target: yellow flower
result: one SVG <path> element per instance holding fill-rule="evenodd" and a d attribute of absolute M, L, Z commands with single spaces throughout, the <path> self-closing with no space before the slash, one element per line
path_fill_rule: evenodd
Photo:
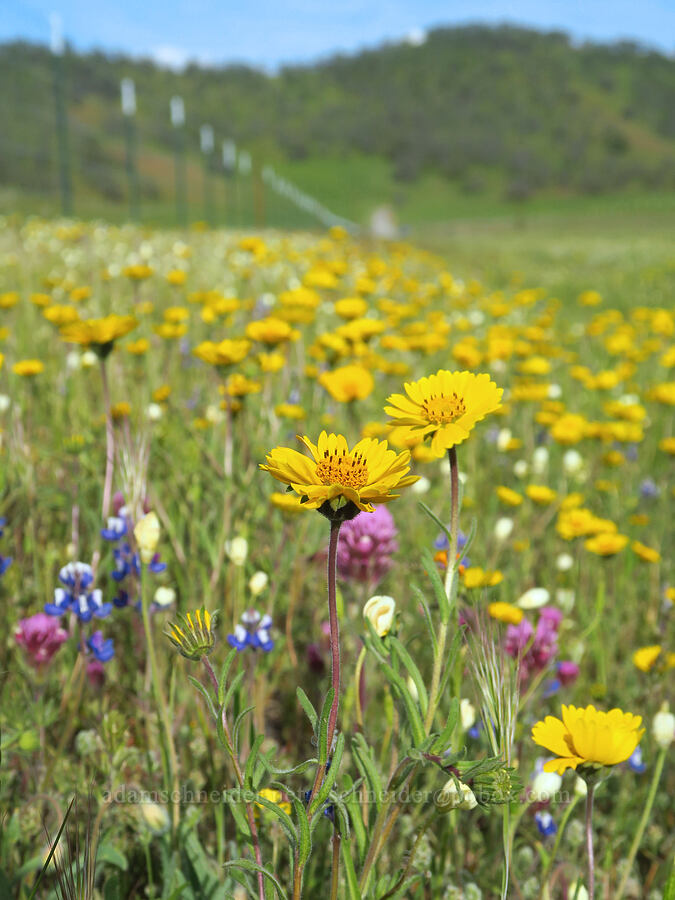
<path fill-rule="evenodd" d="M 11 308 L 16 305 L 19 301 L 19 296 L 18 292 L 13 291 L 11 292 L 7 292 L 0 294 L 0 308 L 7 309 Z"/>
<path fill-rule="evenodd" d="M 624 549 L 628 542 L 628 537 L 621 534 L 609 532 L 603 532 L 587 540 L 584 545 L 587 550 L 597 555 L 605 557 L 612 556 Z"/>
<path fill-rule="evenodd" d="M 112 349 L 115 340 L 126 335 L 138 325 L 137 320 L 132 316 L 121 316 L 114 314 L 102 318 L 84 320 L 65 325 L 60 330 L 60 334 L 65 341 L 93 347 L 100 356 L 106 356 Z"/>
<path fill-rule="evenodd" d="M 578 443 L 586 436 L 588 424 L 584 417 L 576 414 L 565 414 L 558 419 L 553 425 L 551 429 L 551 436 L 557 442 L 564 445 L 570 445 Z"/>
<path fill-rule="evenodd" d="M 390 396 L 385 411 L 395 419 L 391 425 L 408 427 L 409 433 L 431 439 L 431 449 L 439 458 L 448 449 L 464 441 L 476 423 L 490 413 L 499 408 L 503 391 L 492 382 L 487 374 L 476 375 L 468 371 L 454 372 L 440 370 L 435 374 L 404 385 L 407 396 L 396 394 Z"/>
<path fill-rule="evenodd" d="M 498 486 L 496 489 L 496 493 L 500 501 L 506 505 L 514 507 L 519 506 L 523 501 L 522 495 L 515 491 L 505 486 Z"/>
<path fill-rule="evenodd" d="M 336 401 L 343 403 L 364 399 L 374 390 L 374 379 L 369 370 L 359 365 L 348 365 L 322 373 L 318 381 Z"/>
<path fill-rule="evenodd" d="M 30 295 L 29 299 L 31 303 L 38 307 L 47 307 L 51 302 L 51 297 L 49 294 L 41 293 L 34 293 Z"/>
<path fill-rule="evenodd" d="M 12 368 L 13 372 L 18 375 L 24 377 L 30 377 L 42 373 L 44 370 L 44 364 L 42 361 L 35 359 L 27 359 L 15 363 Z"/>
<path fill-rule="evenodd" d="M 523 610 L 516 606 L 507 602 L 500 601 L 488 604 L 488 612 L 491 617 L 503 623 L 517 625 L 522 621 L 524 614 Z"/>
<path fill-rule="evenodd" d="M 178 622 L 170 624 L 165 634 L 182 655 L 191 660 L 198 660 L 210 653 L 215 643 L 214 627 L 216 622 L 216 613 L 212 615 L 203 607 L 195 612 L 177 616 Z"/>
<path fill-rule="evenodd" d="M 150 347 L 150 343 L 145 337 L 126 344 L 125 348 L 130 354 L 140 356 L 146 353 Z"/>
<path fill-rule="evenodd" d="M 284 366 L 286 362 L 285 356 L 281 353 L 275 352 L 269 353 L 260 353 L 257 357 L 258 363 L 261 369 L 265 373 L 274 373 L 280 371 Z"/>
<path fill-rule="evenodd" d="M 631 545 L 631 548 L 636 555 L 645 562 L 652 563 L 658 563 L 661 559 L 661 554 L 656 550 L 638 541 L 634 541 Z"/>
<path fill-rule="evenodd" d="M 148 564 L 151 562 L 157 547 L 160 535 L 160 527 L 158 518 L 154 512 L 150 512 L 137 522 L 134 529 L 134 536 L 139 549 L 142 562 Z"/>
<path fill-rule="evenodd" d="M 131 411 L 131 407 L 129 403 L 125 401 L 115 403 L 111 408 L 111 415 L 114 420 L 119 420 L 129 416 Z"/>
<path fill-rule="evenodd" d="M 141 281 L 147 279 L 152 275 L 154 270 L 148 264 L 137 264 L 128 266 L 123 269 L 123 274 L 133 281 Z"/>
<path fill-rule="evenodd" d="M 43 315 L 46 320 L 53 324 L 60 326 L 70 324 L 79 320 L 79 313 L 74 307 L 66 305 L 52 305 L 44 310 Z"/>
<path fill-rule="evenodd" d="M 199 344 L 193 351 L 194 355 L 206 362 L 216 366 L 229 366 L 241 362 L 247 355 L 251 346 L 250 341 L 243 339 L 226 339 L 218 343 L 211 341 L 205 341 Z"/>
<path fill-rule="evenodd" d="M 361 439 L 350 452 L 345 437 L 322 431 L 316 446 L 305 436 L 300 438 L 312 454 L 310 458 L 292 449 L 277 447 L 268 454 L 266 464 L 260 466 L 278 480 L 291 486 L 308 508 L 319 509 L 328 516 L 348 506 L 344 513 L 357 514 L 349 505 L 363 511 L 374 512 L 373 503 L 386 503 L 398 496 L 390 491 L 413 484 L 418 478 L 405 474 L 409 471 L 410 451 L 398 453 L 388 448 L 387 442 L 368 438 Z"/>
<path fill-rule="evenodd" d="M 184 285 L 187 277 L 187 273 L 183 270 L 179 269 L 173 269 L 166 274 L 166 279 L 169 284 L 173 286 L 180 286 Z"/>
<path fill-rule="evenodd" d="M 284 800 L 282 792 L 276 789 L 264 788 L 258 792 L 258 796 L 278 806 L 283 811 L 290 815 L 291 811 L 291 804 L 288 800 Z M 266 811 L 266 807 L 260 803 L 256 803 L 255 814 L 259 815 L 259 810 Z"/>
<path fill-rule="evenodd" d="M 659 443 L 659 449 L 671 455 L 675 455 L 675 437 L 668 437 L 662 439 Z"/>
<path fill-rule="evenodd" d="M 640 648 L 633 653 L 632 660 L 634 665 L 642 672 L 647 672 L 651 670 L 655 664 L 662 650 L 661 645 L 651 645 Z"/>
<path fill-rule="evenodd" d="M 275 414 L 281 418 L 288 418 L 296 420 L 301 420 L 306 418 L 306 413 L 302 406 L 296 404 L 286 403 L 281 403 L 275 406 Z"/>
<path fill-rule="evenodd" d="M 249 379 L 241 373 L 234 373 L 228 377 L 225 387 L 224 385 L 219 388 L 220 393 L 229 397 L 239 397 L 253 393 L 257 393 L 261 391 L 261 385 L 259 382 Z"/>
<path fill-rule="evenodd" d="M 606 713 L 596 710 L 591 704 L 586 709 L 562 705 L 562 721 L 550 715 L 533 726 L 532 735 L 534 742 L 555 754 L 559 757 L 544 764 L 544 771 L 562 774 L 569 768 L 575 769 L 579 766 L 597 767 L 617 765 L 630 757 L 640 741 L 645 729 L 640 727 L 642 718 L 616 708 Z"/>
<path fill-rule="evenodd" d="M 292 492 L 273 492 L 269 497 L 271 504 L 283 512 L 296 513 L 303 511 L 307 507 L 302 502 L 301 498 Z"/>
<path fill-rule="evenodd" d="M 251 322 L 246 326 L 246 337 L 253 341 L 272 346 L 292 340 L 296 340 L 299 335 L 287 322 L 274 316 L 271 316 L 266 318 Z"/>
<path fill-rule="evenodd" d="M 525 492 L 529 498 L 539 505 L 547 505 L 554 501 L 557 495 L 557 492 L 544 485 L 530 485 L 526 487 Z"/>
<path fill-rule="evenodd" d="M 334 307 L 336 314 L 342 318 L 349 320 L 365 316 L 368 309 L 368 305 L 366 301 L 359 297 L 341 299 L 336 302 Z"/>
<path fill-rule="evenodd" d="M 503 580 L 503 574 L 498 570 L 491 571 L 489 570 L 484 570 L 480 567 L 468 567 L 463 574 L 463 583 L 468 589 L 495 586 Z"/>

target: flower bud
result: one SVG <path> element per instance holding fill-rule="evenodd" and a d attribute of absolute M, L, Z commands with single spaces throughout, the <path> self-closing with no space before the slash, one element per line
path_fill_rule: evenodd
<path fill-rule="evenodd" d="M 248 543 L 245 537 L 239 536 L 225 542 L 225 550 L 231 562 L 236 566 L 243 566 L 246 561 L 248 553 Z"/>
<path fill-rule="evenodd" d="M 652 735 L 659 748 L 666 750 L 675 738 L 675 715 L 670 713 L 668 703 L 664 703 L 659 711 L 655 716 L 652 723 Z"/>
<path fill-rule="evenodd" d="M 567 572 L 573 567 L 574 563 L 574 558 L 570 554 L 566 553 L 560 553 L 556 559 L 556 563 L 555 564 L 558 571 L 563 572 Z"/>
<path fill-rule="evenodd" d="M 578 474 L 583 467 L 584 462 L 583 458 L 579 452 L 573 449 L 568 449 L 563 456 L 563 468 L 566 475 L 571 476 Z"/>
<path fill-rule="evenodd" d="M 536 775 L 532 783 L 531 792 L 531 800 L 538 802 L 545 802 L 549 800 L 559 791 L 562 784 L 562 777 L 556 773 L 550 773 L 542 771 Z"/>
<path fill-rule="evenodd" d="M 134 534 L 139 550 L 142 562 L 148 564 L 151 562 L 159 541 L 160 533 L 160 526 L 158 518 L 154 512 L 150 512 L 139 520 L 134 529 Z"/>
<path fill-rule="evenodd" d="M 421 476 L 412 486 L 412 492 L 417 495 L 421 495 L 427 493 L 431 487 L 431 483 L 429 479 L 425 476 Z"/>
<path fill-rule="evenodd" d="M 163 608 L 171 605 L 175 602 L 176 596 L 175 590 L 173 588 L 165 586 L 159 586 L 155 592 L 153 600 L 155 605 Z"/>
<path fill-rule="evenodd" d="M 419 702 L 419 693 L 416 685 L 414 681 L 411 676 L 408 676 L 406 684 L 409 692 L 415 702 Z"/>
<path fill-rule="evenodd" d="M 548 589 L 534 587 L 525 592 L 517 601 L 517 607 L 528 610 L 537 609 L 545 605 L 549 602 L 550 596 Z"/>
<path fill-rule="evenodd" d="M 384 637 L 390 630 L 393 622 L 395 611 L 395 602 L 393 598 L 389 596 L 373 596 L 368 600 L 363 609 L 363 616 L 370 621 L 379 637 Z"/>
<path fill-rule="evenodd" d="M 519 459 L 514 465 L 513 470 L 516 477 L 520 478 L 524 478 L 527 476 L 529 468 L 528 463 L 523 459 Z"/>
<path fill-rule="evenodd" d="M 514 523 L 513 519 L 507 517 L 503 517 L 498 519 L 495 524 L 494 533 L 496 540 L 501 541 L 506 541 L 513 531 Z"/>
<path fill-rule="evenodd" d="M 92 368 L 98 364 L 98 358 L 95 352 L 88 350 L 82 354 L 81 361 L 81 368 Z"/>
<path fill-rule="evenodd" d="M 476 710 L 472 703 L 466 698 L 462 698 L 460 702 L 460 714 L 462 729 L 467 732 L 475 723 L 476 719 Z"/>
<path fill-rule="evenodd" d="M 163 410 L 160 404 L 155 403 L 151 403 L 147 408 L 147 416 L 149 420 L 155 422 L 160 420 L 163 416 Z"/>
<path fill-rule="evenodd" d="M 449 779 L 442 789 L 436 796 L 436 804 L 439 811 L 445 812 L 454 809 L 471 810 L 477 806 L 477 800 L 471 788 L 463 782 L 459 782 L 459 790 L 455 779 Z"/>
<path fill-rule="evenodd" d="M 6 412 L 9 408 L 11 404 L 11 401 L 9 396 L 5 394 L 0 394 L 0 413 Z"/>
<path fill-rule="evenodd" d="M 267 588 L 269 580 L 266 572 L 259 570 L 249 579 L 249 589 L 254 598 L 258 596 Z"/>
<path fill-rule="evenodd" d="M 140 804 L 140 809 L 141 817 L 145 825 L 155 834 L 160 834 L 168 830 L 170 823 L 168 812 L 165 807 L 157 803 L 151 802 L 145 802 Z"/>
<path fill-rule="evenodd" d="M 536 448 L 533 454 L 532 461 L 532 468 L 534 473 L 538 475 L 543 474 L 548 466 L 549 456 L 549 450 L 545 447 L 541 446 Z"/>

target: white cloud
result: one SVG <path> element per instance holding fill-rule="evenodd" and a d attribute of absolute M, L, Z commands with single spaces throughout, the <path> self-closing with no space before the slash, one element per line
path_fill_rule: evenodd
<path fill-rule="evenodd" d="M 190 57 L 188 52 L 178 47 L 170 45 L 161 45 L 150 50 L 150 56 L 159 66 L 177 71 L 183 70 L 186 66 Z"/>

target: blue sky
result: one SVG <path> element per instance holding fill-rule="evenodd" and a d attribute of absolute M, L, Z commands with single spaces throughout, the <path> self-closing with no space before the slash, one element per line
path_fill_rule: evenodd
<path fill-rule="evenodd" d="M 152 57 L 168 65 L 179 66 L 190 58 L 205 63 L 243 61 L 270 69 L 284 62 L 310 61 L 336 51 L 350 52 L 388 40 L 399 40 L 409 36 L 420 38 L 424 30 L 437 25 L 473 22 L 522 24 L 544 29 L 565 29 L 576 38 L 609 41 L 621 38 L 635 39 L 671 54 L 675 53 L 675 0 L 493 0 L 337 0 L 130 0 L 0 0 L 0 42 L 19 37 L 48 44 L 50 36 L 49 16 L 56 12 L 62 20 L 64 36 L 78 49 L 99 48 Z"/>

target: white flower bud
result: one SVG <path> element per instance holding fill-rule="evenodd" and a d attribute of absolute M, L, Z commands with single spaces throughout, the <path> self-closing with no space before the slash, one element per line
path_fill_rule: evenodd
<path fill-rule="evenodd" d="M 159 586 L 155 592 L 153 602 L 160 607 L 167 607 L 171 605 L 175 602 L 176 596 L 175 590 L 173 588 L 165 586 Z"/>
<path fill-rule="evenodd" d="M 563 468 L 566 475 L 572 476 L 578 474 L 584 466 L 584 460 L 580 453 L 574 449 L 568 449 L 563 456 Z"/>
<path fill-rule="evenodd" d="M 150 563 L 154 555 L 159 541 L 160 533 L 160 525 L 157 516 L 154 512 L 150 512 L 138 521 L 134 529 L 134 534 L 139 550 L 142 562 L 146 564 Z"/>
<path fill-rule="evenodd" d="M 475 708 L 467 698 L 462 698 L 460 702 L 460 714 L 462 729 L 467 732 L 475 723 L 476 719 L 476 712 Z"/>
<path fill-rule="evenodd" d="M 243 566 L 246 561 L 248 553 L 248 542 L 244 537 L 239 536 L 225 542 L 225 550 L 231 562 L 236 566 Z"/>
<path fill-rule="evenodd" d="M 411 676 L 408 676 L 407 681 L 407 687 L 410 694 L 415 702 L 419 702 L 419 693 L 416 685 L 414 681 Z"/>
<path fill-rule="evenodd" d="M 512 431 L 507 428 L 501 428 L 498 434 L 497 441 L 497 450 L 504 451 L 508 450 L 512 437 Z"/>
<path fill-rule="evenodd" d="M 259 570 L 253 574 L 249 581 L 249 589 L 254 598 L 258 596 L 267 588 L 269 580 L 266 572 Z"/>
<path fill-rule="evenodd" d="M 523 459 L 520 459 L 515 462 L 513 469 L 515 476 L 522 479 L 526 477 L 528 473 L 529 467 L 527 461 Z"/>
<path fill-rule="evenodd" d="M 224 413 L 217 405 L 212 404 L 207 407 L 205 413 L 205 417 L 208 422 L 214 425 L 221 423 L 224 419 Z"/>
<path fill-rule="evenodd" d="M 539 608 L 546 605 L 549 601 L 550 597 L 549 591 L 544 588 L 539 588 L 535 587 L 528 590 L 519 598 L 516 605 L 523 609 L 531 610 Z"/>
<path fill-rule="evenodd" d="M 10 397 L 4 394 L 0 394 L 0 414 L 6 412 L 9 408 L 11 404 Z"/>
<path fill-rule="evenodd" d="M 395 611 L 395 602 L 393 598 L 385 595 L 381 596 L 376 595 L 370 598 L 363 607 L 363 616 L 370 621 L 379 637 L 384 637 L 390 630 L 394 619 Z"/>
<path fill-rule="evenodd" d="M 450 778 L 436 797 L 436 804 L 439 810 L 444 812 L 454 809 L 471 810 L 477 806 L 477 801 L 473 792 L 469 786 L 462 782 L 459 783 L 459 791 L 454 780 Z"/>
<path fill-rule="evenodd" d="M 559 384 L 555 383 L 550 383 L 548 389 L 548 398 L 554 400 L 559 399 L 562 395 L 562 388 Z"/>
<path fill-rule="evenodd" d="M 558 571 L 563 572 L 567 572 L 573 567 L 574 563 L 574 558 L 570 554 L 566 553 L 560 553 L 556 559 L 556 563 L 555 564 Z"/>
<path fill-rule="evenodd" d="M 149 420 L 155 422 L 160 420 L 163 416 L 163 410 L 160 404 L 154 403 L 150 403 L 147 409 L 147 416 Z"/>
<path fill-rule="evenodd" d="M 536 448 L 533 454 L 532 461 L 532 469 L 535 474 L 540 475 L 544 473 L 548 465 L 549 457 L 549 452 L 547 448 L 543 446 Z"/>
<path fill-rule="evenodd" d="M 431 484 L 430 480 L 425 476 L 421 476 L 418 481 L 413 484 L 411 489 L 414 494 L 421 495 L 427 493 L 430 488 Z"/>
<path fill-rule="evenodd" d="M 581 778 L 577 776 L 575 782 L 574 788 L 574 792 L 580 797 L 586 797 L 588 788 L 587 787 L 587 783 Z"/>
<path fill-rule="evenodd" d="M 536 775 L 532 783 L 530 796 L 533 801 L 540 802 L 545 802 L 553 798 L 556 793 L 560 790 L 562 783 L 562 777 L 556 773 L 548 773 L 542 771 Z"/>
<path fill-rule="evenodd" d="M 652 723 L 652 735 L 659 748 L 665 749 L 672 743 L 675 738 L 675 715 L 671 714 L 667 702 L 662 705 L 660 710 L 655 716 Z"/>
<path fill-rule="evenodd" d="M 559 606 L 563 613 L 568 615 L 574 607 L 575 601 L 575 593 L 573 589 L 559 588 L 556 592 L 555 599 L 556 597 L 556 604 Z"/>
<path fill-rule="evenodd" d="M 497 541 L 504 541 L 508 539 L 512 532 L 514 527 L 514 520 L 508 517 L 502 517 L 497 520 L 494 529 L 494 535 Z"/>
<path fill-rule="evenodd" d="M 151 802 L 142 802 L 139 806 L 141 817 L 145 825 L 153 832 L 157 834 L 163 833 L 169 828 L 170 822 L 168 813 L 165 807 L 157 803 Z"/>
<path fill-rule="evenodd" d="M 68 371 L 75 371 L 80 369 L 82 362 L 80 353 L 77 351 L 72 351 L 67 354 L 66 359 L 66 367 Z"/>
<path fill-rule="evenodd" d="M 98 361 L 98 357 L 93 351 L 87 350 L 82 354 L 81 361 L 81 368 L 92 368 L 97 365 Z"/>
<path fill-rule="evenodd" d="M 569 896 L 574 897 L 578 900 L 589 900 L 589 894 L 587 890 L 583 884 L 581 884 L 579 879 L 569 890 Z"/>

